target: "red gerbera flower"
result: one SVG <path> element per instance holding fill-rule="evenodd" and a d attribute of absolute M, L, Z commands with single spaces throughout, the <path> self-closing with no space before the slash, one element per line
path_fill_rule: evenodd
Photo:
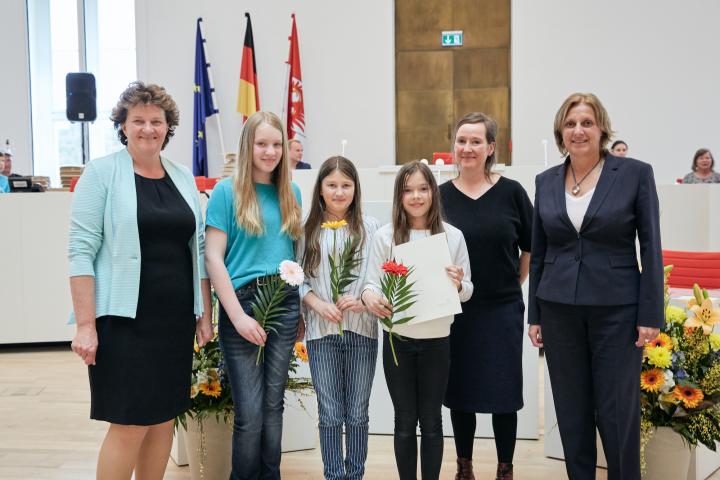
<path fill-rule="evenodd" d="M 384 263 L 383 263 L 381 268 L 387 273 L 398 276 L 404 276 L 408 274 L 409 269 L 401 263 L 397 263 L 392 260 L 390 260 Z"/>

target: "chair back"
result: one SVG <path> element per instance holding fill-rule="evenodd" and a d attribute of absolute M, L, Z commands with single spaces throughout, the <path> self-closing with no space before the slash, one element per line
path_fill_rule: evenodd
<path fill-rule="evenodd" d="M 691 252 L 683 251 L 663 250 L 663 265 L 673 265 L 673 269 L 668 280 L 668 286 L 678 288 L 692 288 L 695 283 L 706 289 L 720 289 L 720 252 Z"/>

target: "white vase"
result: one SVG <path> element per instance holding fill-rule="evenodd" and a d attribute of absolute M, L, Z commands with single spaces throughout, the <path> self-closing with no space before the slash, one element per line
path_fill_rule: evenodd
<path fill-rule="evenodd" d="M 657 427 L 645 448 L 646 471 L 643 480 L 687 480 L 691 459 L 695 449 L 685 441 L 682 436 L 669 427 Z"/>
<path fill-rule="evenodd" d="M 202 419 L 202 428 L 196 420 L 187 417 L 186 447 L 192 480 L 226 480 L 230 477 L 231 467 L 231 453 L 233 417 L 231 414 L 226 424 L 221 417 L 219 421 L 213 416 Z"/>
<path fill-rule="evenodd" d="M 282 452 L 288 452 L 312 449 L 316 447 L 318 439 L 317 406 L 317 400 L 315 390 L 310 388 L 298 391 L 286 390 L 285 395 L 283 421 L 282 444 Z"/>

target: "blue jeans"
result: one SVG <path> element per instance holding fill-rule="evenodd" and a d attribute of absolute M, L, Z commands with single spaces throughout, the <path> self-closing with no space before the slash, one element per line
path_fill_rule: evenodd
<path fill-rule="evenodd" d="M 346 330 L 343 336 L 331 335 L 307 342 L 311 373 L 317 396 L 318 402 L 320 445 L 326 480 L 359 479 L 363 478 L 368 450 L 368 410 L 376 363 L 378 348 L 378 339 L 370 338 Z M 345 429 L 345 455 L 343 458 L 343 425 Z"/>
<path fill-rule="evenodd" d="M 287 378 L 290 358 L 298 327 L 299 309 L 299 299 L 297 287 L 288 287 L 287 295 L 281 306 L 288 309 L 276 327 L 277 333 L 269 332 L 264 349 L 264 360 L 256 366 L 258 346 L 249 342 L 238 334 L 221 305 L 219 320 L 220 343 L 225 359 L 227 373 L 231 383 L 235 414 L 233 428 L 231 480 L 280 479 L 280 470 L 284 391 Z M 257 290 L 255 281 L 237 290 L 236 294 L 245 313 L 252 316 L 250 305 Z"/>

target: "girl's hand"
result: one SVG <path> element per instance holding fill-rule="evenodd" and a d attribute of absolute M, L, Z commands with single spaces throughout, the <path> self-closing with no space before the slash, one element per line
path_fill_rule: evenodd
<path fill-rule="evenodd" d="M 326 320 L 335 323 L 340 323 L 342 320 L 342 313 L 340 309 L 334 304 L 317 299 L 319 300 L 313 304 L 311 308 L 314 310 Z"/>
<path fill-rule="evenodd" d="M 365 305 L 370 312 L 381 318 L 389 318 L 392 314 L 392 305 L 383 297 L 370 290 L 366 290 L 361 293 L 361 299 L 364 300 Z"/>
<path fill-rule="evenodd" d="M 205 314 L 197 320 L 196 327 L 196 339 L 198 347 L 202 347 L 212 340 L 214 336 L 213 328 L 211 323 L 210 314 Z"/>
<path fill-rule="evenodd" d="M 248 341 L 259 346 L 264 346 L 267 338 L 267 334 L 257 321 L 248 315 L 243 313 L 237 320 L 231 319 L 232 322 L 237 332 Z"/>
<path fill-rule="evenodd" d="M 360 300 L 356 298 L 349 294 L 345 294 L 340 297 L 336 303 L 337 308 L 338 308 L 342 311 L 349 310 L 353 312 L 362 312 L 366 310 L 365 306 L 363 306 Z"/>
<path fill-rule="evenodd" d="M 464 276 L 464 272 L 462 267 L 456 265 L 452 265 L 445 268 L 448 276 L 456 287 L 457 291 L 461 291 L 462 286 L 461 282 Z"/>
<path fill-rule="evenodd" d="M 302 315 L 301 314 L 299 319 L 298 326 L 298 331 L 297 333 L 295 342 L 302 342 L 304 339 L 306 327 L 305 322 L 304 316 Z"/>

